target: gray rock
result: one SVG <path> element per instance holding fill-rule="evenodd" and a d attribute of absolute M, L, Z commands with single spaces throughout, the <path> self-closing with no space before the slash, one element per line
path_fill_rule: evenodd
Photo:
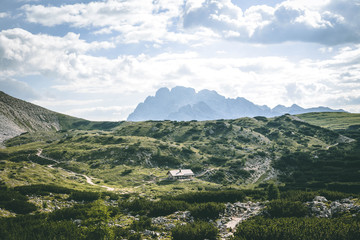
<path fill-rule="evenodd" d="M 152 231 L 145 229 L 143 233 L 145 236 L 156 236 L 156 233 L 153 231 Z"/>
<path fill-rule="evenodd" d="M 350 204 L 355 202 L 349 198 L 346 198 L 339 201 L 342 203 L 347 203 Z"/>
<path fill-rule="evenodd" d="M 79 225 L 81 225 L 82 220 L 80 219 L 76 219 L 72 221 L 74 222 L 72 223 Z"/>
<path fill-rule="evenodd" d="M 325 197 L 321 196 L 316 196 L 313 200 L 313 201 L 320 202 L 327 202 L 328 201 Z"/>
<path fill-rule="evenodd" d="M 332 203 L 324 203 L 329 201 L 325 198 L 321 196 L 316 196 L 312 202 L 307 202 L 310 211 L 310 215 L 318 217 L 325 217 L 327 218 L 334 217 L 339 214 L 345 213 L 346 212 L 355 213 L 359 213 L 360 211 L 360 206 L 355 205 L 353 200 L 349 198 L 344 199 L 331 202 Z"/>
<path fill-rule="evenodd" d="M 170 230 L 175 227 L 175 224 L 169 223 L 170 224 L 165 224 L 165 228 L 166 230 Z"/>

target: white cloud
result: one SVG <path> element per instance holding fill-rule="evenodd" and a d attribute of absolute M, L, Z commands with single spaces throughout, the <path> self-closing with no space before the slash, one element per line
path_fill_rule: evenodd
<path fill-rule="evenodd" d="M 0 18 L 5 18 L 10 16 L 8 13 L 4 12 L 0 12 Z"/>
<path fill-rule="evenodd" d="M 93 33 L 98 34 L 120 33 L 116 40 L 123 43 L 137 43 L 143 41 L 155 42 L 159 44 L 168 41 L 186 43 L 190 41 L 205 41 L 198 29 L 205 27 L 214 31 L 221 37 L 228 39 L 236 39 L 240 41 L 256 43 L 278 43 L 288 41 L 294 41 L 315 42 L 329 45 L 360 42 L 360 6 L 357 1 L 330 0 L 324 1 L 312 1 L 290 0 L 281 2 L 275 6 L 259 5 L 252 6 L 247 9 L 242 9 L 230 0 L 181 1 L 177 0 L 168 1 L 162 0 L 153 1 L 143 0 L 131 0 L 125 1 L 113 0 L 106 1 L 63 5 L 59 6 L 26 5 L 21 8 L 25 13 L 27 21 L 51 27 L 63 24 L 67 24 L 76 28 L 90 28 Z"/>
<path fill-rule="evenodd" d="M 333 52 L 334 48 L 333 50 L 333 47 L 323 47 L 318 50 L 322 53 L 329 53 Z"/>
<path fill-rule="evenodd" d="M 38 5 L 26 5 L 21 8 L 25 11 L 27 21 L 34 23 L 38 23 L 50 27 L 62 24 L 68 24 L 73 27 L 80 28 L 92 28 L 94 34 L 108 34 L 114 32 L 120 33 L 118 40 L 125 43 L 136 43 L 140 41 L 151 41 L 155 42 L 172 41 L 176 41 L 173 36 L 183 39 L 194 37 L 187 34 L 183 34 L 177 25 L 177 18 L 181 15 L 182 1 L 172 0 L 158 0 L 154 1 L 142 0 L 130 0 L 126 1 L 116 0 L 108 0 L 106 1 L 74 4 L 62 5 L 58 7 Z M 172 28 L 177 31 L 168 30 Z"/>
<path fill-rule="evenodd" d="M 110 48 L 114 47 L 113 43 L 105 42 L 93 42 L 89 43 L 79 38 L 79 34 L 69 33 L 63 37 L 57 37 L 41 34 L 36 35 L 19 28 L 14 29 L 4 30 L 0 32 L 0 76 L 5 76 L 39 74 L 52 76 L 55 72 L 56 75 L 71 79 L 71 72 L 75 65 L 78 64 L 78 60 L 82 58 L 83 54 L 99 49 Z M 82 74 L 80 70 L 78 74 Z"/>
<path fill-rule="evenodd" d="M 50 108 L 62 106 L 80 106 L 84 105 L 98 103 L 103 101 L 101 99 L 85 100 L 69 100 L 71 99 L 64 100 L 48 99 L 46 100 L 38 100 L 32 101 L 32 103 L 43 106 L 44 107 Z"/>
<path fill-rule="evenodd" d="M 14 0 L 17 2 L 22 2 L 26 3 L 31 2 L 38 2 L 41 0 Z"/>
<path fill-rule="evenodd" d="M 112 106 L 108 107 L 95 107 L 81 108 L 77 108 L 67 111 L 66 113 L 70 115 L 79 117 L 94 121 L 116 121 L 125 120 L 132 111 L 133 111 L 136 106 Z"/>
<path fill-rule="evenodd" d="M 20 29 L 12 29 L 0 32 L 0 76 L 8 76 L 12 77 L 32 75 L 36 72 L 51 81 L 57 80 L 52 85 L 55 89 L 69 94 L 78 93 L 86 93 L 95 96 L 102 94 L 102 100 L 106 94 L 130 95 L 134 93 L 147 95 L 162 86 L 173 87 L 179 85 L 193 87 L 197 90 L 206 89 L 216 90 L 227 97 L 235 97 L 242 96 L 258 104 L 265 104 L 273 106 L 279 103 L 288 104 L 296 103 L 306 107 L 311 107 L 315 105 L 327 105 L 332 99 L 353 98 L 360 95 L 360 45 L 342 48 L 330 60 L 314 60 L 306 59 L 299 61 L 292 61 L 285 57 L 272 56 L 262 57 L 229 57 L 225 54 L 220 57 L 215 52 L 212 58 L 193 51 L 188 51 L 180 53 L 166 52 L 154 56 L 143 54 L 137 56 L 125 55 L 112 59 L 90 55 L 92 47 L 108 47 L 112 44 L 95 42 L 89 43 L 79 39 L 79 35 L 69 34 L 63 37 L 53 37 L 41 34 L 35 35 Z M 98 106 L 88 107 L 83 105 L 98 103 L 77 102 L 69 101 L 64 104 L 78 104 L 84 113 L 91 110 L 111 112 Z M 43 104 L 55 107 L 56 103 L 48 102 Z M 121 116 L 127 111 L 119 111 Z"/>
<path fill-rule="evenodd" d="M 251 7 L 243 12 L 242 9 L 235 5 L 229 0 L 206 0 L 202 5 L 195 8 L 191 6 L 184 14 L 184 24 L 185 28 L 194 28 L 201 26 L 210 28 L 222 34 L 224 38 L 229 38 L 247 42 L 272 43 L 277 43 L 287 41 L 293 41 L 316 42 L 326 44 L 336 44 L 352 42 L 360 42 L 360 24 L 359 20 L 360 5 L 356 4 L 356 1 L 343 1 L 337 0 L 316 2 L 295 0 L 285 1 L 273 7 L 263 5 Z M 228 33 L 230 32 L 237 32 L 236 36 Z"/>

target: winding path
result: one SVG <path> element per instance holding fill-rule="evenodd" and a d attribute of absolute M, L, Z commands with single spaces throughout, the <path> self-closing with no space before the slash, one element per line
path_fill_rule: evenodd
<path fill-rule="evenodd" d="M 74 175 L 79 175 L 83 176 L 86 180 L 87 183 L 91 185 L 98 186 L 98 185 L 93 182 L 91 177 L 88 176 L 84 174 L 79 174 L 75 172 L 65 169 L 58 167 L 55 168 L 60 169 Z M 43 155 L 42 154 L 43 149 L 38 149 L 38 153 L 37 151 L 36 156 L 37 156 L 44 159 L 52 161 L 56 163 L 60 163 L 60 161 L 54 159 L 49 157 L 47 157 Z M 103 185 L 99 186 L 106 189 L 109 191 L 115 191 L 115 188 L 110 187 Z M 54 169 L 54 166 L 52 165 L 48 165 L 49 168 Z"/>

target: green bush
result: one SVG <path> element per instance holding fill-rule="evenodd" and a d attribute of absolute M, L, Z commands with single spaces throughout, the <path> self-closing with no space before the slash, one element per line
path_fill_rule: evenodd
<path fill-rule="evenodd" d="M 130 229 L 137 231 L 144 231 L 145 229 L 150 230 L 152 229 L 151 223 L 151 219 L 147 217 L 142 216 L 138 219 L 140 220 L 134 220 L 130 226 Z"/>
<path fill-rule="evenodd" d="M 295 202 L 283 200 L 276 200 L 269 202 L 267 205 L 266 212 L 272 217 L 278 218 L 281 217 L 305 217 L 308 211 L 306 206 L 302 203 L 297 201 Z"/>
<path fill-rule="evenodd" d="M 19 216 L 15 218 L 0 218 L 0 239 L 35 239 L 39 240 L 60 239 L 94 240 L 101 239 L 130 239 L 131 235 L 127 229 L 123 229 L 116 227 L 110 227 L 103 225 L 96 225 L 82 226 L 80 227 L 71 220 L 63 220 L 65 219 L 56 220 L 51 218 L 47 218 L 47 214 L 38 214 L 34 215 L 29 215 Z"/>
<path fill-rule="evenodd" d="M 213 157 L 215 156 L 211 157 L 208 160 L 208 162 L 216 165 L 221 165 L 226 163 L 228 159 L 223 157 L 217 156 L 219 157 Z"/>
<path fill-rule="evenodd" d="M 121 174 L 121 176 L 125 176 L 131 173 L 132 173 L 133 169 L 128 169 L 124 170 Z"/>
<path fill-rule="evenodd" d="M 100 198 L 100 193 L 96 192 L 86 192 L 76 191 L 71 193 L 69 199 L 77 201 L 94 201 Z"/>
<path fill-rule="evenodd" d="M 13 200 L 4 203 L 3 202 L 5 209 L 9 210 L 18 214 L 27 214 L 37 210 L 37 207 L 33 204 L 29 202 L 20 200 Z"/>
<path fill-rule="evenodd" d="M 323 218 L 286 218 L 268 219 L 261 217 L 256 217 L 252 219 L 245 221 L 238 225 L 234 240 L 290 240 L 312 240 L 317 239 L 336 240 L 340 240 L 344 239 L 349 240 L 355 240 L 360 239 L 360 221 L 355 219 L 337 218 L 333 219 Z"/>
<path fill-rule="evenodd" d="M 217 239 L 218 231 L 216 227 L 209 223 L 205 222 L 195 222 L 191 224 L 182 225 L 178 225 L 174 228 L 173 228 L 171 232 L 172 238 L 174 240 L 203 240 L 201 239 L 215 240 Z"/>
<path fill-rule="evenodd" d="M 211 191 L 201 192 L 187 193 L 181 194 L 171 198 L 172 197 L 165 197 L 163 198 L 175 200 L 185 201 L 189 203 L 202 203 L 211 201 L 212 202 L 233 202 L 242 201 L 245 199 L 245 195 L 244 191 L 238 190 L 226 190 L 222 191 Z"/>
<path fill-rule="evenodd" d="M 201 219 L 206 220 L 211 219 L 215 219 L 219 217 L 219 214 L 223 212 L 225 208 L 224 204 L 211 202 L 207 202 L 209 203 L 205 203 L 195 204 L 190 207 L 190 212 L 192 216 L 196 219 Z"/>
<path fill-rule="evenodd" d="M 151 159 L 153 161 L 159 166 L 162 167 L 166 166 L 175 167 L 179 166 L 180 163 L 181 165 L 181 161 L 178 159 L 172 156 L 171 156 L 153 155 Z"/>
<path fill-rule="evenodd" d="M 354 197 L 360 196 L 357 194 L 348 193 L 332 191 L 324 190 L 319 190 L 317 195 L 323 196 L 327 198 L 327 199 L 332 201 L 337 200 L 343 199 L 351 196 Z"/>
<path fill-rule="evenodd" d="M 36 184 L 38 185 L 34 185 L 20 186 L 16 187 L 13 189 L 24 195 L 36 194 L 37 195 L 47 195 L 50 193 L 58 193 L 69 194 L 73 191 L 72 190 L 64 187 L 54 185 Z"/>
<path fill-rule="evenodd" d="M 65 208 L 52 212 L 54 213 L 49 214 L 49 219 L 52 220 L 59 221 L 64 220 L 79 219 L 84 220 L 88 218 L 88 213 L 87 215 L 88 207 L 87 205 L 81 206 L 83 205 L 76 205 L 74 206 L 69 208 Z"/>
<path fill-rule="evenodd" d="M 269 184 L 267 188 L 267 196 L 268 200 L 270 200 L 279 199 L 280 197 L 280 193 L 278 187 L 273 184 Z"/>
<path fill-rule="evenodd" d="M 14 200 L 17 199 L 15 200 L 27 201 L 28 199 L 27 197 L 23 195 L 16 191 L 10 190 L 12 189 L 8 189 L 4 188 L 6 189 L 0 190 L 0 202 L 2 202 Z"/>
<path fill-rule="evenodd" d="M 183 201 L 177 201 L 171 200 L 173 201 L 165 200 L 161 200 L 163 201 L 153 202 L 151 205 L 149 209 L 149 216 L 155 217 L 156 216 L 165 216 L 173 213 L 177 211 L 184 211 L 188 209 L 189 205 L 189 204 Z"/>

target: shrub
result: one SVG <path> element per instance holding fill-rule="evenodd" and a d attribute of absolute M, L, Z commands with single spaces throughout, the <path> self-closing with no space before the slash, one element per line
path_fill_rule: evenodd
<path fill-rule="evenodd" d="M 171 156 L 153 155 L 151 160 L 157 163 L 157 165 L 162 167 L 165 166 L 175 167 L 179 165 L 181 162 L 180 160 L 172 156 Z"/>
<path fill-rule="evenodd" d="M 163 200 L 158 202 L 153 202 L 152 205 L 149 210 L 149 216 L 155 217 L 156 216 L 165 216 L 173 213 L 176 211 L 183 211 L 189 208 L 189 204 L 183 201 L 173 201 L 175 200 L 170 201 L 166 200 Z"/>
<path fill-rule="evenodd" d="M 306 216 L 307 212 L 308 211 L 306 207 L 303 203 L 296 201 L 295 202 L 283 200 L 275 200 L 268 203 L 267 206 L 266 212 L 272 217 L 278 218 L 281 217 L 302 217 Z"/>
<path fill-rule="evenodd" d="M 131 173 L 132 173 L 133 169 L 128 169 L 124 170 L 121 174 L 121 176 L 125 176 Z"/>
<path fill-rule="evenodd" d="M 314 197 L 318 195 L 317 192 L 312 192 L 314 191 L 308 192 L 296 190 L 290 190 L 281 193 L 281 199 L 284 199 L 290 201 L 297 201 L 304 202 L 311 201 Z"/>
<path fill-rule="evenodd" d="M 278 187 L 273 184 L 269 184 L 267 188 L 267 194 L 268 200 L 270 200 L 279 199 L 280 197 L 280 193 Z"/>
<path fill-rule="evenodd" d="M 202 240 L 200 239 L 216 240 L 217 238 L 218 230 L 216 227 L 209 223 L 205 222 L 195 222 L 191 224 L 182 225 L 178 225 L 174 228 L 173 228 L 171 232 L 172 238 L 174 240 Z"/>
<path fill-rule="evenodd" d="M 151 223 L 151 219 L 147 217 L 142 216 L 138 219 L 140 220 L 134 220 L 130 226 L 130 229 L 137 231 L 144 231 L 146 229 L 150 230 L 152 228 Z"/>
<path fill-rule="evenodd" d="M 214 191 L 198 192 L 181 194 L 174 197 L 171 199 L 176 200 L 185 201 L 189 203 L 202 203 L 211 201 L 212 202 L 231 202 L 242 201 L 246 198 L 245 197 L 244 191 L 236 190 L 226 190 L 222 191 Z"/>
<path fill-rule="evenodd" d="M 360 239 L 360 222 L 355 219 L 347 219 L 339 218 L 335 219 L 319 218 L 288 218 L 268 219 L 261 217 L 257 217 L 253 219 L 245 221 L 238 226 L 236 231 L 234 240 L 245 240 L 249 239 L 254 240 L 270 240 L 274 239 L 279 240 L 286 240 L 290 239 L 295 240 L 309 240 L 318 239 L 337 240 L 341 239 L 354 240 Z"/>
<path fill-rule="evenodd" d="M 49 215 L 49 219 L 52 220 L 59 221 L 75 219 L 79 219 L 84 220 L 88 217 L 87 214 L 87 210 L 85 207 L 85 206 L 76 205 L 73 207 L 60 209 L 60 210 L 55 211 Z"/>
<path fill-rule="evenodd" d="M 132 201 L 129 201 L 121 202 L 119 207 L 127 209 L 132 212 L 137 213 L 145 213 L 149 210 L 152 205 L 152 202 L 148 200 L 142 199 L 136 199 Z"/>
<path fill-rule="evenodd" d="M 96 192 L 84 192 L 78 191 L 76 192 L 72 192 L 70 195 L 69 199 L 71 199 L 77 201 L 94 201 L 100 198 L 100 193 Z"/>
<path fill-rule="evenodd" d="M 343 199 L 348 197 L 351 196 L 357 196 L 359 195 L 355 194 L 339 192 L 325 190 L 321 190 L 316 193 L 318 193 L 317 195 L 323 196 L 327 198 L 327 199 L 332 201 L 337 200 Z"/>
<path fill-rule="evenodd" d="M 0 202 L 4 202 L 14 200 L 20 200 L 25 201 L 29 199 L 25 196 L 16 191 L 15 191 L 8 189 L 3 189 L 5 190 L 0 190 Z"/>
<path fill-rule="evenodd" d="M 50 193 L 63 193 L 70 194 L 72 190 L 64 187 L 53 185 L 38 184 L 38 185 L 19 186 L 14 188 L 14 189 L 22 194 L 27 195 L 31 194 L 42 195 L 47 195 Z"/>
<path fill-rule="evenodd" d="M 215 156 L 211 157 L 208 159 L 209 163 L 211 163 L 217 165 L 221 165 L 225 163 L 227 163 L 225 162 L 229 159 L 222 157 L 213 157 Z"/>
<path fill-rule="evenodd" d="M 5 208 L 18 214 L 27 214 L 37 210 L 37 207 L 33 204 L 29 202 L 25 201 L 17 200 L 11 200 L 13 201 L 5 202 L 4 204 Z"/>
<path fill-rule="evenodd" d="M 210 219 L 214 219 L 218 218 L 220 213 L 224 211 L 225 207 L 224 204 L 217 203 L 211 202 L 207 202 L 209 203 L 204 203 L 196 204 L 190 207 L 190 211 L 192 216 L 197 219 L 203 219 L 205 220 Z"/>

